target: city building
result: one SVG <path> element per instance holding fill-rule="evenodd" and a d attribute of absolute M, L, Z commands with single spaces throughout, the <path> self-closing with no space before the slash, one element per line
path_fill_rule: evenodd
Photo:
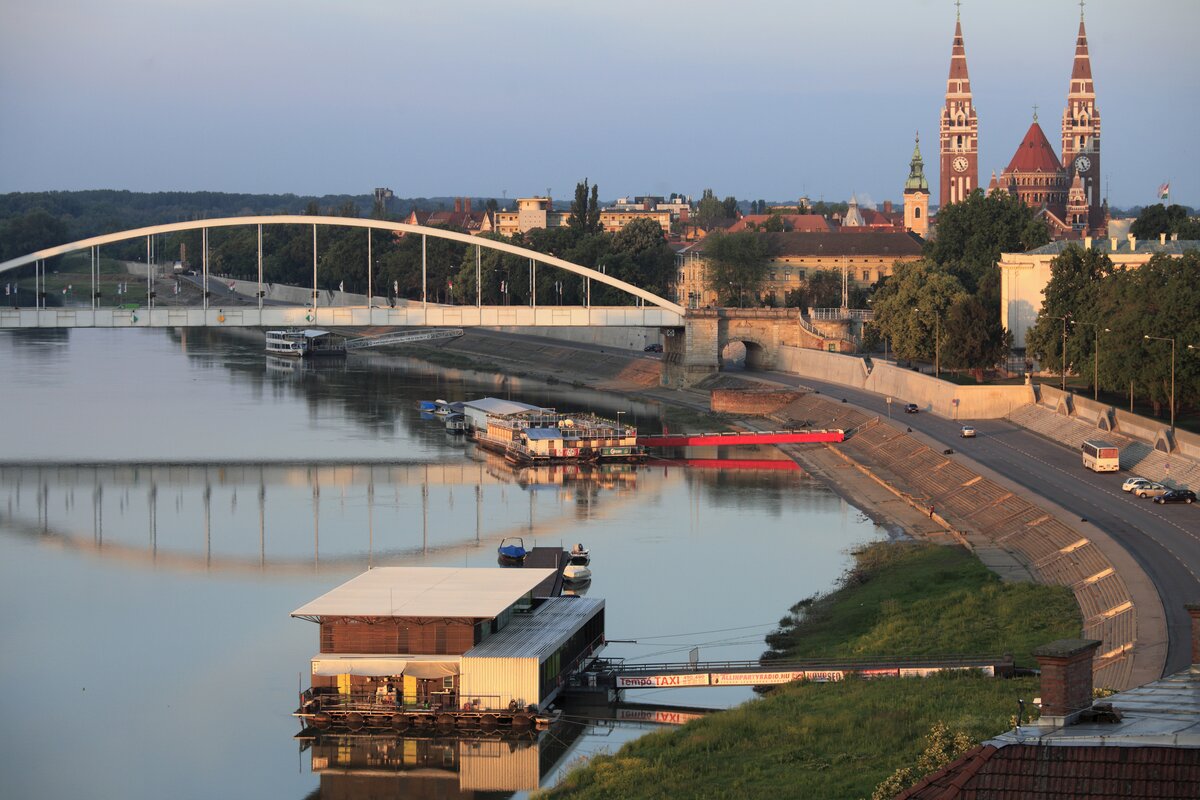
<path fill-rule="evenodd" d="M 1061 124 L 1061 148 L 1057 153 L 1038 121 L 1035 107 L 1032 122 L 1006 168 L 996 178 L 994 171 L 987 189 L 1010 192 L 1043 216 L 1056 239 L 1104 235 L 1108 212 L 1100 190 L 1100 113 L 1097 105 L 1084 19 L 1081 13 L 1071 77 Z M 940 205 L 963 201 L 979 185 L 978 173 L 978 122 L 970 86 L 960 19 L 956 23 L 950 71 L 941 118 Z"/>
<path fill-rule="evenodd" d="M 408 224 L 435 227 L 442 227 L 460 229 L 472 234 L 482 233 L 487 216 L 486 212 L 472 210 L 472 203 L 470 198 L 456 198 L 453 211 L 440 210 L 436 211 L 421 211 L 413 209 L 403 222 Z"/>
<path fill-rule="evenodd" d="M 570 217 L 570 211 L 554 210 L 551 197 L 536 197 L 518 198 L 516 211 L 502 210 L 495 213 L 495 222 L 487 228 L 505 236 L 510 236 L 538 228 L 547 229 L 566 226 Z M 635 219 L 650 219 L 658 223 L 664 233 L 670 230 L 672 215 L 671 209 L 656 209 L 644 210 L 601 209 L 600 220 L 602 230 L 610 233 L 619 231 Z"/>
<path fill-rule="evenodd" d="M 843 276 L 848 285 L 866 287 L 891 274 L 895 263 L 917 261 L 922 255 L 922 240 L 911 232 L 864 230 L 852 233 L 830 232 L 825 233 L 803 232 L 759 234 L 768 238 L 773 254 L 767 268 L 767 278 L 761 289 L 762 296 L 782 306 L 788 292 L 802 287 L 810 276 L 819 271 L 833 271 Z M 717 293 L 706 286 L 707 260 L 704 253 L 707 240 L 702 239 L 683 248 L 677 255 L 676 302 L 692 309 L 717 303 Z"/>
<path fill-rule="evenodd" d="M 1118 270 L 1141 267 L 1153 256 L 1162 252 L 1177 257 L 1190 250 L 1200 250 L 1200 241 L 1177 240 L 1164 234 L 1155 240 L 1139 240 L 1132 236 L 1101 238 L 1086 237 L 1081 241 L 1070 242 L 1059 240 L 1024 253 L 1002 253 L 998 264 L 1001 280 L 1001 321 L 1003 326 L 1013 333 L 1013 348 L 1024 349 L 1027 332 L 1036 322 L 1044 297 L 1044 291 L 1050 280 L 1052 261 L 1069 246 L 1078 246 L 1105 252 Z"/>
<path fill-rule="evenodd" d="M 865 230 L 898 231 L 903 231 L 903 214 L 895 211 L 891 201 L 884 201 L 882 210 L 860 207 L 855 195 L 852 195 L 845 216 L 839 219 L 837 229 L 846 232 L 857 232 Z"/>
<path fill-rule="evenodd" d="M 833 227 L 823 215 L 815 214 L 779 213 L 775 214 L 753 214 L 745 215 L 735 221 L 727 228 L 727 232 L 733 233 L 745 230 L 759 230 L 774 217 L 778 217 L 788 232 L 810 232 L 823 233 L 832 231 Z"/>

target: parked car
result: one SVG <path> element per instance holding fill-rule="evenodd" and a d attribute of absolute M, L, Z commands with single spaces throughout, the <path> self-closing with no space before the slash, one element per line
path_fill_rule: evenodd
<path fill-rule="evenodd" d="M 965 425 L 960 428 L 960 438 L 976 438 L 976 430 L 973 426 Z"/>
<path fill-rule="evenodd" d="M 1161 504 L 1180 502 L 1187 504 L 1195 502 L 1197 496 L 1194 491 L 1186 489 L 1173 489 L 1153 498 L 1153 502 Z"/>
<path fill-rule="evenodd" d="M 1141 477 L 1133 476 L 1125 480 L 1122 485 L 1122 490 L 1126 492 L 1131 492 L 1143 485 L 1151 484 L 1149 480 Z"/>
<path fill-rule="evenodd" d="M 663 345 L 658 343 L 653 343 L 644 347 L 644 352 L 657 353 L 663 352 Z"/>
<path fill-rule="evenodd" d="M 914 403 L 909 403 L 905 405 L 904 410 L 905 413 L 915 414 L 919 412 L 919 407 Z"/>
<path fill-rule="evenodd" d="M 1170 489 L 1163 484 L 1155 482 L 1150 482 L 1133 490 L 1133 493 L 1140 498 L 1156 497 L 1164 494 Z"/>

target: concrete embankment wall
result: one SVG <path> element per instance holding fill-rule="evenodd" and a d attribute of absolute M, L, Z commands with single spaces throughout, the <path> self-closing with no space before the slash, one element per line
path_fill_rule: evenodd
<path fill-rule="evenodd" d="M 1113 423 L 1115 431 L 1128 437 L 1142 441 L 1161 451 L 1166 451 L 1166 442 L 1170 441 L 1169 426 L 1157 420 L 1134 414 L 1116 407 L 1075 394 L 1067 393 L 1046 384 L 1038 386 L 1038 404 L 1063 415 L 1083 421 L 1097 428 L 1098 437 L 1102 438 L 1104 429 L 1100 422 L 1107 420 Z M 1176 429 L 1174 436 L 1174 451 L 1194 460 L 1200 460 L 1200 435 L 1187 431 Z"/>
<path fill-rule="evenodd" d="M 896 403 L 915 403 L 924 410 L 944 416 L 971 419 L 1001 418 L 1020 406 L 1035 402 L 1032 386 L 964 386 L 945 381 L 888 363 L 875 363 L 871 369 L 861 357 L 786 346 L 781 346 L 777 363 L 779 369 L 806 377 L 870 391 L 893 397 Z"/>

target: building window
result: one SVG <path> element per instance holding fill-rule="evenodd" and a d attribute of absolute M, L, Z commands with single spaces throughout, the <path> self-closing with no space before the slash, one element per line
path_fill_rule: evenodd
<path fill-rule="evenodd" d="M 916 219 L 920 219 L 921 217 L 921 209 L 920 207 L 916 207 L 914 211 L 914 218 Z"/>
<path fill-rule="evenodd" d="M 862 270 L 862 280 L 865 284 L 870 282 L 870 270 Z"/>

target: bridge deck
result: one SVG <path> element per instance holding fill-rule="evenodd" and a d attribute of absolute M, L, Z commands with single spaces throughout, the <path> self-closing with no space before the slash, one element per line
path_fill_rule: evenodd
<path fill-rule="evenodd" d="M 844 431 L 840 429 L 799 431 L 746 431 L 648 436 L 638 436 L 637 443 L 642 446 L 665 447 L 717 446 L 828 442 L 842 442 L 845 438 Z"/>

